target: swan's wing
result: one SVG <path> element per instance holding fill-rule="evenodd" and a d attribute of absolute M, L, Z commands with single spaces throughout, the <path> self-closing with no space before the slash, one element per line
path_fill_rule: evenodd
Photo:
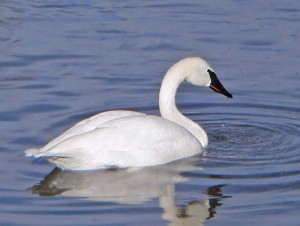
<path fill-rule="evenodd" d="M 161 164 L 185 157 L 194 155 L 203 151 L 201 144 L 189 131 L 175 123 L 157 116 L 141 115 L 137 115 L 110 120 L 93 130 L 73 136 L 59 143 L 55 146 L 47 150 L 42 150 L 34 154 L 37 157 L 45 157 L 63 169 L 69 169 L 82 170 L 102 168 L 113 166 L 124 167 L 137 167 L 155 165 Z M 56 159 L 51 159 L 52 155 Z"/>
<path fill-rule="evenodd" d="M 112 111 L 108 111 L 100 113 L 83 120 L 79 122 L 69 129 L 51 141 L 40 150 L 41 151 L 50 149 L 55 146 L 59 143 L 71 137 L 94 130 L 99 127 L 101 127 L 102 124 L 115 119 L 129 116 L 144 115 L 143 113 L 126 110 L 116 110 Z M 34 155 L 34 153 L 39 149 L 29 149 L 26 151 L 26 155 Z"/>

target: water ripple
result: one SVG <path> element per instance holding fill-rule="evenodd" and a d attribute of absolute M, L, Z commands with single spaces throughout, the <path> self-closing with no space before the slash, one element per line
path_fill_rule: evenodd
<path fill-rule="evenodd" d="M 212 157 L 216 160 L 234 162 L 239 162 L 243 161 L 243 164 L 248 164 L 255 163 L 255 164 L 268 162 L 285 163 L 300 161 L 299 155 L 297 153 L 297 148 L 300 144 L 299 139 L 299 121 L 295 113 L 300 111 L 295 107 L 271 106 L 263 106 L 254 104 L 250 106 L 239 105 L 229 106 L 222 109 L 230 109 L 227 113 L 223 111 L 221 116 L 217 113 L 211 113 L 207 114 L 208 120 L 204 122 L 210 137 L 209 152 L 212 152 Z M 210 112 L 219 112 L 210 105 Z M 238 114 L 231 113 L 230 111 L 237 110 Z M 212 119 L 218 118 L 217 123 Z"/>

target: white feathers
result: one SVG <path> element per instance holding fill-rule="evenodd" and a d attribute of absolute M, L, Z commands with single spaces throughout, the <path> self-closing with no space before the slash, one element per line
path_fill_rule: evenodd
<path fill-rule="evenodd" d="M 177 108 L 175 102 L 175 95 L 179 84 L 185 80 L 189 81 L 196 85 L 202 86 L 206 86 L 210 79 L 207 69 L 209 66 L 203 59 L 194 57 L 182 60 L 171 67 L 166 74 L 161 86 L 159 102 L 162 117 L 155 116 L 131 111 L 110 111 L 101 113 L 84 120 L 78 123 L 40 149 L 27 149 L 26 156 L 42 157 L 57 165 L 60 168 L 70 170 L 91 170 L 110 167 L 142 167 L 162 164 L 182 158 L 194 155 L 203 152 L 203 148 L 207 145 L 207 136 L 204 130 L 196 123 L 181 114 Z"/>

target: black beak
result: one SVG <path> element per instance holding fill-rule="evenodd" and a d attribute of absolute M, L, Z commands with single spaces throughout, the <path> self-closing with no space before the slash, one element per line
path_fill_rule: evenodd
<path fill-rule="evenodd" d="M 220 93 L 230 98 L 232 98 L 232 96 L 223 86 L 218 79 L 215 73 L 209 69 L 208 68 L 208 72 L 210 76 L 211 80 L 211 82 L 209 88 L 210 88 L 216 92 Z"/>

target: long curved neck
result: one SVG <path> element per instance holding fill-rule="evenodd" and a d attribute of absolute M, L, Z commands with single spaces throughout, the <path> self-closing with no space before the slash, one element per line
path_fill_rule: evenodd
<path fill-rule="evenodd" d="M 185 80 L 184 73 L 185 73 L 184 68 L 178 67 L 174 64 L 167 72 L 162 82 L 162 83 L 159 95 L 159 104 L 160 112 L 162 117 L 172 121 L 187 129 L 191 133 L 199 140 L 203 147 L 207 147 L 208 140 L 207 136 L 205 132 L 199 125 L 183 115 L 178 109 L 176 105 L 175 98 L 177 90 L 180 84 Z"/>

